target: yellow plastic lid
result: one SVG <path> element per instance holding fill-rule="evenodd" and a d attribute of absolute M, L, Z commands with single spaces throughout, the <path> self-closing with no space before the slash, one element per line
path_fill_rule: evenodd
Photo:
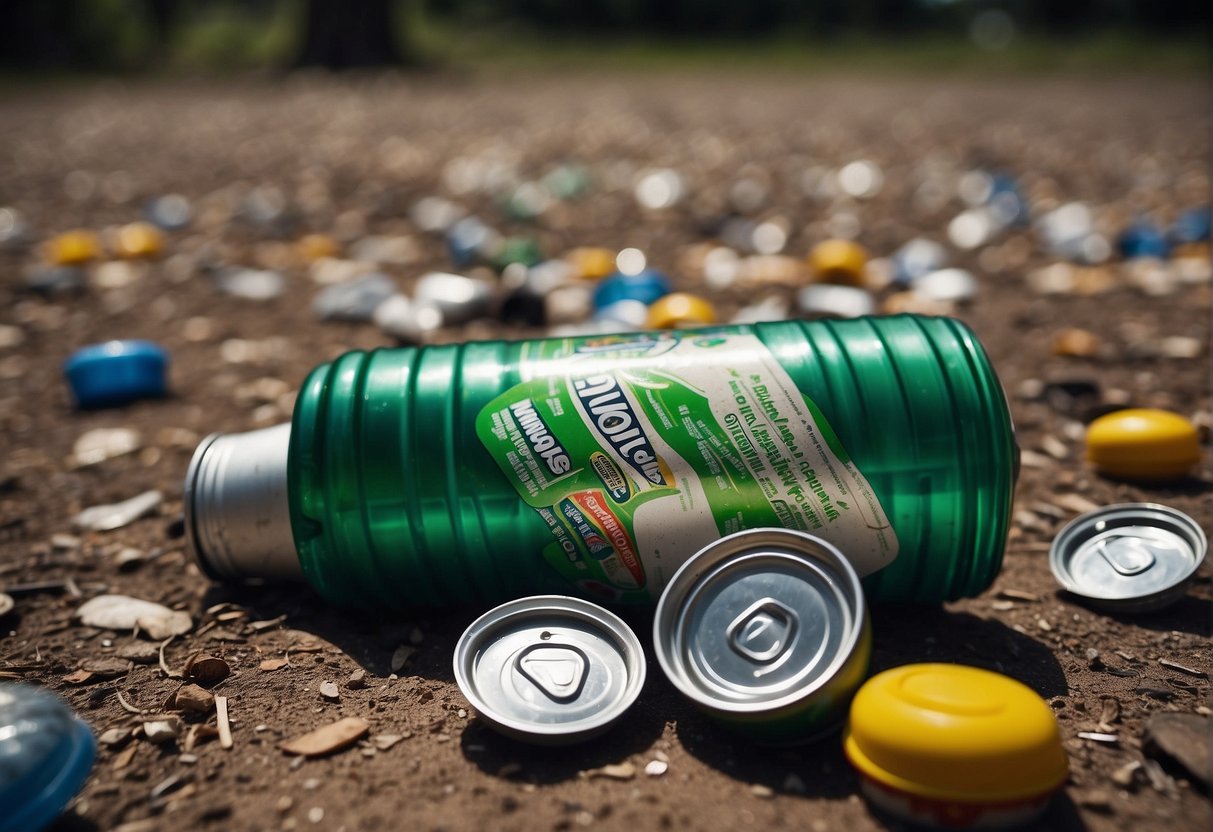
<path fill-rule="evenodd" d="M 1182 416 L 1165 410 L 1148 408 L 1133 408 L 1109 413 L 1091 422 L 1086 433 L 1087 458 L 1099 469 L 1110 475 L 1139 480 L 1163 480 L 1177 478 L 1186 474 L 1200 459 L 1199 437 L 1196 427 Z"/>
<path fill-rule="evenodd" d="M 1025 685 L 1000 674 L 976 668 L 946 664 L 914 664 L 893 669 L 874 676 L 859 690 L 853 702 L 844 739 L 844 752 L 857 771 L 881 784 L 915 796 L 975 803 L 1018 800 L 1047 794 L 1061 785 L 1068 777 L 1068 764 L 1054 715 L 1045 701 Z"/>
<path fill-rule="evenodd" d="M 648 312 L 647 327 L 654 329 L 664 329 L 713 324 L 718 320 L 712 304 L 704 298 L 686 293 L 672 293 L 656 300 L 650 306 Z"/>

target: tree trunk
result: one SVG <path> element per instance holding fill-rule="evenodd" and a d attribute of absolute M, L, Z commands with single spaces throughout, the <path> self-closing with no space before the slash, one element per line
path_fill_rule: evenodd
<path fill-rule="evenodd" d="M 354 2 L 339 0 L 308 0 L 303 27 L 303 45 L 294 66 L 301 67 L 321 67 L 336 70 L 406 64 L 406 56 L 395 40 L 394 0 L 361 0 Z"/>

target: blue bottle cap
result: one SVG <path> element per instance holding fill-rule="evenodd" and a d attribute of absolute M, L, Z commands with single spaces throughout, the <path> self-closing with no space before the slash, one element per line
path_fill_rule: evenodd
<path fill-rule="evenodd" d="M 599 283 L 595 290 L 593 300 L 595 308 L 600 309 L 623 300 L 634 300 L 648 305 L 671 292 L 668 279 L 660 272 L 648 267 L 635 274 L 626 274 L 617 272 L 609 276 Z"/>
<path fill-rule="evenodd" d="M 144 398 L 162 397 L 166 391 L 166 368 L 169 360 L 167 352 L 155 343 L 142 340 L 115 340 L 82 348 L 72 355 L 64 365 L 64 371 L 78 406 L 82 408 L 95 408 L 122 404 Z"/>
<path fill-rule="evenodd" d="M 59 699 L 37 688 L 16 684 L 0 686 L 0 832 L 38 832 L 56 818 L 85 782 L 95 759 L 96 744 L 90 729 Z"/>
<path fill-rule="evenodd" d="M 1195 243 L 1209 240 L 1211 235 L 1211 225 L 1213 225 L 1210 209 L 1205 207 L 1186 210 L 1177 217 L 1170 230 L 1170 238 L 1175 244 Z"/>
<path fill-rule="evenodd" d="M 1146 222 L 1138 222 L 1125 229 L 1117 239 L 1117 248 L 1126 259 L 1149 257 L 1164 259 L 1168 257 L 1170 252 L 1170 246 L 1164 233 L 1157 227 Z"/>

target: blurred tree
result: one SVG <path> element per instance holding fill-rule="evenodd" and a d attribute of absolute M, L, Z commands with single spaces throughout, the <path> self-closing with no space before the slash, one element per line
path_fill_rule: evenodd
<path fill-rule="evenodd" d="M 415 63 L 393 36 L 396 29 L 395 1 L 391 0 L 358 0 L 352 3 L 341 0 L 307 0 L 303 19 L 302 48 L 294 65 L 301 67 L 315 66 L 338 70 L 410 63 Z"/>

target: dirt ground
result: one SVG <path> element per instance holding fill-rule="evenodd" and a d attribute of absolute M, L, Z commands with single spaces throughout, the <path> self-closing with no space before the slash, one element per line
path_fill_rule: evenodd
<path fill-rule="evenodd" d="M 647 686 L 621 725 L 600 740 L 558 751 L 506 741 L 481 725 L 454 684 L 450 656 L 459 633 L 481 610 L 384 619 L 330 608 L 301 586 L 233 587 L 208 582 L 194 565 L 181 530 L 181 482 L 195 442 L 212 431 L 239 431 L 283 421 L 308 368 L 345 350 L 392 344 L 373 325 L 318 323 L 309 308 L 318 288 L 288 248 L 305 231 L 329 232 L 352 242 L 370 233 L 412 239 L 403 262 L 385 267 L 404 288 L 428 269 L 449 269 L 442 240 L 417 230 L 408 210 L 423 195 L 444 194 L 509 230 L 488 196 L 452 194 L 452 159 L 493 160 L 535 177 L 560 160 L 584 162 L 596 181 L 586 198 L 553 207 L 537 225 L 543 248 L 555 255 L 575 245 L 638 246 L 683 289 L 703 291 L 684 254 L 725 209 L 729 184 L 746 176 L 770 184 L 765 216 L 785 217 L 793 256 L 848 222 L 875 257 L 919 234 L 946 241 L 947 222 L 965 206 L 949 191 L 938 201 L 913 196 L 923 181 L 976 167 L 1012 172 L 1039 206 L 1085 200 L 1111 236 L 1140 211 L 1168 219 L 1208 200 L 1208 85 L 1155 79 L 998 82 L 716 77 L 444 78 L 127 86 L 111 81 L 66 88 L 7 91 L 0 101 L 0 202 L 22 212 L 35 243 L 58 231 L 133 221 L 146 198 L 175 191 L 194 201 L 194 225 L 169 235 L 168 259 L 94 274 L 87 291 L 42 297 L 24 286 L 36 248 L 0 250 L 0 324 L 16 327 L 0 352 L 0 580 L 17 605 L 0 623 L 0 678 L 33 681 L 63 697 L 100 733 L 144 721 L 122 705 L 159 713 L 181 682 L 162 671 L 153 641 L 84 626 L 72 616 L 83 600 L 103 592 L 128 594 L 188 611 L 195 627 L 163 648 L 164 665 L 175 674 L 195 652 L 222 656 L 232 672 L 211 690 L 228 699 L 234 742 L 230 750 L 198 728 L 160 746 L 140 737 L 103 746 L 89 781 L 55 829 L 733 829 L 861 830 L 902 828 L 865 805 L 835 737 L 793 750 L 761 750 L 718 730 L 675 692 L 650 656 Z M 1161 406 L 1210 425 L 1209 278 L 1143 290 L 1126 284 L 1118 261 L 1080 271 L 1077 288 L 1048 296 L 1029 287 L 1028 275 L 1058 260 L 1028 228 L 952 258 L 980 278 L 980 295 L 955 313 L 977 330 L 1007 388 L 1025 460 L 1003 572 L 983 596 L 937 607 L 875 607 L 873 670 L 932 659 L 996 668 L 1032 686 L 1054 708 L 1071 762 L 1071 779 L 1038 828 L 1056 830 L 1209 829 L 1209 793 L 1181 769 L 1142 750 L 1146 719 L 1165 711 L 1209 714 L 1211 568 L 1205 563 L 1180 603 L 1155 615 L 1107 615 L 1060 593 L 1046 563 L 1049 540 L 1083 505 L 1146 500 L 1176 507 L 1211 528 L 1209 449 L 1189 480 L 1154 487 L 1096 476 L 1083 458 L 1082 422 L 1114 404 Z M 171 352 L 171 397 L 100 411 L 74 411 L 60 367 L 76 347 L 116 337 L 152 338 Z M 866 202 L 804 194 L 803 173 L 863 159 L 883 168 L 885 189 Z M 281 268 L 288 284 L 282 297 L 261 302 L 225 296 L 197 267 L 207 262 Z M 156 514 L 110 532 L 74 533 L 70 521 L 79 510 L 156 488 L 166 495 Z M 277 744 L 344 716 L 367 720 L 371 738 L 321 760 L 290 757 Z M 674 166 L 687 177 L 690 199 L 668 211 L 649 215 L 634 203 L 631 176 L 646 166 Z M 90 428 L 131 427 L 141 432 L 141 450 L 84 468 L 72 464 L 73 443 Z M 233 218 L 233 207 L 254 189 L 285 196 L 289 211 L 262 225 Z M 487 320 L 438 334 L 442 340 L 540 333 Z M 1070 327 L 1095 333 L 1099 342 L 1083 356 L 1056 355 L 1056 337 Z M 713 295 L 725 317 L 756 293 L 731 289 Z M 632 608 L 623 614 L 647 643 L 652 611 Z M 1076 396 L 1041 395 L 1042 384 L 1065 383 Z M 393 657 L 403 644 L 416 653 L 393 675 Z M 183 716 L 185 726 L 216 723 L 214 713 Z M 339 702 L 321 696 L 323 682 L 337 683 Z M 643 771 L 653 759 L 669 762 L 658 777 Z M 1108 728 L 1116 742 L 1079 738 Z M 346 684 L 362 668 L 364 687 Z"/>

